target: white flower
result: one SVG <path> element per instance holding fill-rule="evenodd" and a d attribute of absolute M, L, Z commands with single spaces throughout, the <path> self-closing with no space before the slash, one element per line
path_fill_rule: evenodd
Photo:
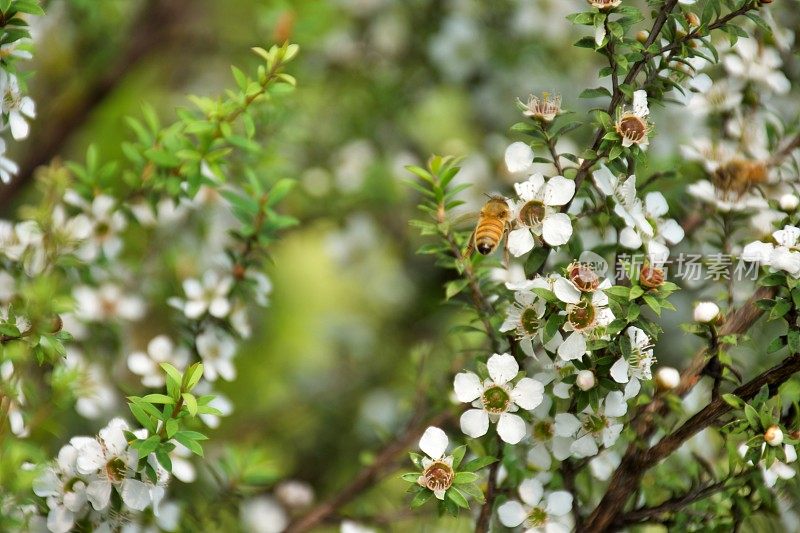
<path fill-rule="evenodd" d="M 569 437 L 573 439 L 570 448 L 572 455 L 577 458 L 590 457 L 596 455 L 599 450 L 598 445 L 602 445 L 607 448 L 611 447 L 617 440 L 623 428 L 623 424 L 618 422 L 617 418 L 623 416 L 627 411 L 627 405 L 623 393 L 619 391 L 611 391 L 600 403 L 596 412 L 590 406 L 576 416 L 570 413 L 558 413 L 555 418 L 555 431 L 557 436 L 564 437 Z"/>
<path fill-rule="evenodd" d="M 138 351 L 131 353 L 127 359 L 127 366 L 133 373 L 139 375 L 144 386 L 154 388 L 162 388 L 165 384 L 165 374 L 159 364 L 168 362 L 181 371 L 189 361 L 189 352 L 184 348 L 175 346 L 169 337 L 165 335 L 160 335 L 153 338 L 148 344 L 146 352 Z"/>
<path fill-rule="evenodd" d="M 723 78 L 715 82 L 706 74 L 702 73 L 692 79 L 690 86 L 697 92 L 692 95 L 688 103 L 688 109 L 700 114 L 716 113 L 733 110 L 741 104 L 743 96 L 741 83 L 737 83 L 727 78 Z"/>
<path fill-rule="evenodd" d="M 12 434 L 20 438 L 27 437 L 29 432 L 25 424 L 21 407 L 26 403 L 21 381 L 17 380 L 16 384 L 12 383 L 14 372 L 13 361 L 4 361 L 0 366 L 0 377 L 3 383 L 7 385 L 5 392 L 6 395 L 4 399 L 7 403 L 6 412 Z M 14 395 L 10 395 L 13 391 Z"/>
<path fill-rule="evenodd" d="M 737 41 L 736 46 L 732 48 L 733 52 L 725 55 L 722 60 L 723 65 L 731 76 L 747 81 L 751 81 L 778 94 L 786 94 L 791 88 L 791 83 L 784 73 L 780 70 L 782 63 L 780 56 L 776 49 L 765 45 L 754 38 L 744 38 Z"/>
<path fill-rule="evenodd" d="M 797 460 L 797 455 L 795 447 L 787 443 L 783 447 L 785 461 L 775 460 L 768 469 L 765 465 L 765 461 L 761 460 L 758 465 L 764 478 L 765 485 L 769 488 L 774 487 L 778 479 L 788 480 L 796 476 L 796 469 L 789 465 Z M 743 458 L 749 450 L 747 444 L 743 443 L 738 448 L 739 453 Z M 762 443 L 762 451 L 768 444 Z"/>
<path fill-rule="evenodd" d="M 125 505 L 134 510 L 142 510 L 151 504 L 157 505 L 152 486 L 132 477 L 137 459 L 136 452 L 129 450 L 127 440 L 123 432 L 129 430 L 128 424 L 119 417 L 111 420 L 105 428 L 101 429 L 96 439 L 85 437 L 74 437 L 70 442 L 77 450 L 76 470 L 80 475 L 92 476 L 86 490 L 87 497 L 93 508 L 98 511 L 106 509 L 110 502 L 112 488 L 118 492 Z"/>
<path fill-rule="evenodd" d="M 694 321 L 702 323 L 709 323 L 716 319 L 720 312 L 720 309 L 716 303 L 712 302 L 698 302 L 695 306 L 693 315 Z"/>
<path fill-rule="evenodd" d="M 119 234 L 127 227 L 127 221 L 122 212 L 117 209 L 117 203 L 115 199 L 109 196 L 101 194 L 95 197 L 90 203 L 73 190 L 67 190 L 64 196 L 64 201 L 69 204 L 80 208 L 89 219 L 91 226 L 90 238 L 81 248 L 78 253 L 79 257 L 85 261 L 92 262 L 102 253 L 108 258 L 112 259 L 117 257 L 123 248 L 123 242 Z"/>
<path fill-rule="evenodd" d="M 532 443 L 527 456 L 527 462 L 532 466 L 543 471 L 549 471 L 554 457 L 557 461 L 563 461 L 571 455 L 570 446 L 572 442 L 571 438 L 556 435 L 554 418 L 549 415 L 553 400 L 550 396 L 544 396 L 542 403 L 534 410 L 531 435 Z"/>
<path fill-rule="evenodd" d="M 56 462 L 52 465 L 47 467 L 33 483 L 33 490 L 36 495 L 45 498 L 49 509 L 47 520 L 47 529 L 53 533 L 66 533 L 72 529 L 76 519 L 82 517 L 86 510 L 87 496 L 86 491 L 87 485 L 85 481 L 79 477 L 76 467 L 78 452 L 73 445 L 65 445 L 59 452 Z"/>
<path fill-rule="evenodd" d="M 608 307 L 608 298 L 602 290 L 611 286 L 611 282 L 607 279 L 597 283 L 595 291 L 584 294 L 573 281 L 565 278 L 557 278 L 554 283 L 554 292 L 559 300 L 566 303 L 566 312 L 567 320 L 563 327 L 565 332 L 571 332 L 558 347 L 557 352 L 561 359 L 567 361 L 581 359 L 587 351 L 587 341 L 596 338 L 600 331 L 614 320 L 614 315 Z"/>
<path fill-rule="evenodd" d="M 624 107 L 619 110 L 615 129 L 622 139 L 622 146 L 627 148 L 635 144 L 643 148 L 649 145 L 649 134 L 652 127 L 646 118 L 649 114 L 649 108 L 646 90 L 636 90 L 633 95 L 632 110 L 629 110 Z"/>
<path fill-rule="evenodd" d="M 117 285 L 107 283 L 97 288 L 82 285 L 73 289 L 73 296 L 76 301 L 76 316 L 83 321 L 94 322 L 110 321 L 116 319 L 135 321 L 139 319 L 144 315 L 145 307 L 143 300 L 139 297 L 125 294 Z"/>
<path fill-rule="evenodd" d="M 533 174 L 525 181 L 514 185 L 518 198 L 513 207 L 515 223 L 520 226 L 508 233 L 508 250 L 517 258 L 533 249 L 536 243 L 535 237 L 542 238 L 549 246 L 560 246 L 568 242 L 573 232 L 571 217 L 557 209 L 570 202 L 575 193 L 575 182 L 561 176 L 555 176 L 547 180 L 540 174 Z"/>
<path fill-rule="evenodd" d="M 745 261 L 757 262 L 763 265 L 771 267 L 771 271 L 783 270 L 795 278 L 800 278 L 800 228 L 787 225 L 782 229 L 776 231 L 772 234 L 776 244 L 757 241 L 749 244 L 744 247 L 741 258 Z"/>
<path fill-rule="evenodd" d="M 419 440 L 419 447 L 427 456 L 422 459 L 423 471 L 417 480 L 418 484 L 432 491 L 437 499 L 443 500 L 446 492 L 452 484 L 455 474 L 453 470 L 453 456 L 445 456 L 449 441 L 447 435 L 439 427 L 429 426 Z"/>
<path fill-rule="evenodd" d="M 236 370 L 233 364 L 233 358 L 236 352 L 236 343 L 233 338 L 228 335 L 213 329 L 206 329 L 197 336 L 195 341 L 197 350 L 203 361 L 205 379 L 212 382 L 216 380 L 218 376 L 228 381 L 235 379 L 236 374 Z"/>
<path fill-rule="evenodd" d="M 209 270 L 202 276 L 202 282 L 192 278 L 184 280 L 183 288 L 187 298 L 184 308 L 185 315 L 191 319 L 197 319 L 207 312 L 215 318 L 225 318 L 231 310 L 231 304 L 227 297 L 233 285 L 233 278 L 229 276 L 219 276 L 214 270 Z"/>
<path fill-rule="evenodd" d="M 244 501 L 240 507 L 240 518 L 242 526 L 247 533 L 281 533 L 289 524 L 289 518 L 287 513 L 278 503 L 274 498 L 267 496 L 257 496 Z"/>
<path fill-rule="evenodd" d="M 13 161 L 5 156 L 6 150 L 7 149 L 5 140 L 0 137 L 0 180 L 4 183 L 8 183 L 11 181 L 11 177 L 19 172 L 19 166 Z"/>
<path fill-rule="evenodd" d="M 600 169 L 592 173 L 598 188 L 604 194 L 613 198 L 615 203 L 614 212 L 622 218 L 626 225 L 619 235 L 620 244 L 631 249 L 637 249 L 645 243 L 650 261 L 660 264 L 667 260 L 669 253 L 666 243 L 673 245 L 681 241 L 684 236 L 684 230 L 675 220 L 662 218 L 668 213 L 668 205 L 661 192 L 652 192 L 647 194 L 643 203 L 636 195 L 636 177 L 632 175 L 623 182 L 608 169 L 605 165 L 601 165 Z"/>
<path fill-rule="evenodd" d="M 16 76 L 3 70 L 0 73 L 0 94 L 2 97 L 2 113 L 8 115 L 8 123 L 11 129 L 12 137 L 16 140 L 20 140 L 26 138 L 29 132 L 29 127 L 26 118 L 35 118 L 36 114 L 35 105 L 34 101 L 28 96 L 23 96 L 20 90 L 18 80 Z"/>
<path fill-rule="evenodd" d="M 624 394 L 626 400 L 637 395 L 641 387 L 640 381 L 652 379 L 651 367 L 655 360 L 652 342 L 646 333 L 641 329 L 631 325 L 626 331 L 631 347 L 630 354 L 627 360 L 623 357 L 616 361 L 610 369 L 610 376 L 618 383 L 627 383 Z"/>
<path fill-rule="evenodd" d="M 525 436 L 526 430 L 524 420 L 514 413 L 520 407 L 527 410 L 534 410 L 542 401 L 544 389 L 543 385 L 534 379 L 525 377 L 521 379 L 512 387 L 510 381 L 515 378 L 519 370 L 519 365 L 511 354 L 493 354 L 486 363 L 490 377 L 482 383 L 479 377 L 471 372 L 463 372 L 456 375 L 454 381 L 454 390 L 459 401 L 472 404 L 474 408 L 468 410 L 459 418 L 462 431 L 469 436 L 475 438 L 485 435 L 488 430 L 490 421 L 497 423 L 497 434 L 507 443 L 516 444 Z"/>
<path fill-rule="evenodd" d="M 80 351 L 68 345 L 65 360 L 65 367 L 77 373 L 74 388 L 74 392 L 76 399 L 75 410 L 82 416 L 89 419 L 96 419 L 109 413 L 117 407 L 117 397 L 116 388 L 109 383 L 106 373 L 100 365 L 86 361 Z"/>
<path fill-rule="evenodd" d="M 569 533 L 572 529 L 569 513 L 572 509 L 573 499 L 572 495 L 566 491 L 556 491 L 545 495 L 544 489 L 540 481 L 536 479 L 526 479 L 520 485 L 518 490 L 522 503 L 515 500 L 509 500 L 498 508 L 498 516 L 502 524 L 508 527 L 515 527 L 522 524 L 526 532 L 537 533 Z"/>
<path fill-rule="evenodd" d="M 543 278 L 538 276 L 534 279 L 511 284 L 522 289 L 515 291 L 515 301 L 508 309 L 506 318 L 500 328 L 501 332 L 513 331 L 524 353 L 529 356 L 534 356 L 533 340 L 538 340 L 546 350 L 553 352 L 563 340 L 560 333 L 556 331 L 552 338 L 545 342 L 543 337 L 546 320 L 545 316 L 547 301 L 530 290 L 535 288 L 544 289 L 552 291 L 554 277 Z"/>

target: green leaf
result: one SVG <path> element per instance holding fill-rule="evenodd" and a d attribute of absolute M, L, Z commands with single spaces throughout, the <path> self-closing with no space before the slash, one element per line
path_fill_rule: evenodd
<path fill-rule="evenodd" d="M 432 491 L 426 489 L 417 493 L 412 500 L 410 504 L 411 510 L 419 507 L 426 503 L 433 495 Z"/>
<path fill-rule="evenodd" d="M 406 473 L 401 475 L 401 479 L 405 481 L 413 483 L 417 483 L 418 480 L 420 476 L 420 472 L 409 472 L 411 473 Z"/>
<path fill-rule="evenodd" d="M 774 320 L 783 317 L 791 308 L 791 303 L 784 299 L 782 299 L 777 301 L 775 305 L 771 310 L 769 314 L 769 320 Z"/>
<path fill-rule="evenodd" d="M 592 98 L 607 97 L 611 97 L 611 93 L 607 88 L 603 87 L 596 88 L 585 89 L 579 96 L 579 98 Z"/>
<path fill-rule="evenodd" d="M 467 447 L 463 445 L 458 447 L 453 451 L 452 456 L 453 458 L 452 469 L 457 470 L 466 452 Z"/>
<path fill-rule="evenodd" d="M 188 392 L 182 394 L 183 400 L 184 398 L 185 405 L 191 416 L 197 416 L 198 407 L 196 399 L 194 395 Z"/>
<path fill-rule="evenodd" d="M 467 463 L 462 467 L 462 471 L 467 472 L 475 472 L 492 464 L 498 460 L 494 457 L 490 456 L 484 456 L 472 460 Z"/>
<path fill-rule="evenodd" d="M 174 404 L 175 400 L 169 396 L 162 394 L 148 394 L 142 398 L 143 401 L 148 402 L 154 404 Z"/>
<path fill-rule="evenodd" d="M 187 391 L 191 391 L 197 384 L 201 378 L 203 374 L 204 368 L 202 363 L 198 362 L 191 365 L 184 375 L 186 382 L 183 389 Z"/>
<path fill-rule="evenodd" d="M 745 417 L 752 428 L 758 431 L 764 429 L 760 427 L 760 418 L 756 410 L 750 405 L 745 405 L 744 410 Z"/>
<path fill-rule="evenodd" d="M 469 509 L 469 504 L 466 498 L 455 486 L 451 486 L 446 493 L 446 498 L 453 502 L 458 506 L 465 509 Z"/>
<path fill-rule="evenodd" d="M 145 412 L 143 408 L 133 403 L 129 403 L 129 408 L 133 415 L 140 424 L 151 433 L 153 433 L 156 431 L 156 427 L 155 423 Z"/>
<path fill-rule="evenodd" d="M 465 472 L 458 472 L 455 476 L 453 481 L 455 484 L 472 483 L 479 479 L 479 476 L 473 472 L 463 471 Z"/>
<path fill-rule="evenodd" d="M 168 438 L 173 438 L 177 431 L 178 431 L 179 427 L 178 421 L 174 419 L 170 419 L 166 421 L 166 426 L 165 430 Z"/>
<path fill-rule="evenodd" d="M 722 399 L 731 406 L 736 409 L 741 409 L 746 404 L 743 400 L 734 394 L 723 394 Z"/>
<path fill-rule="evenodd" d="M 268 196 L 267 205 L 271 207 L 275 205 L 285 198 L 296 184 L 296 181 L 291 179 L 286 178 L 278 181 L 269 191 Z"/>

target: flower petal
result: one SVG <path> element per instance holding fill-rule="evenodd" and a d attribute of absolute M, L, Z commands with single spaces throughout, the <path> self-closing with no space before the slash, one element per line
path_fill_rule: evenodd
<path fill-rule="evenodd" d="M 638 249 L 642 244 L 641 238 L 638 234 L 634 229 L 629 227 L 625 227 L 620 231 L 619 236 L 619 241 L 620 245 L 626 248 L 633 249 Z"/>
<path fill-rule="evenodd" d="M 577 458 L 590 457 L 596 455 L 599 451 L 596 443 L 594 439 L 591 435 L 585 435 L 571 444 L 570 449 L 573 456 Z"/>
<path fill-rule="evenodd" d="M 572 508 L 573 498 L 569 492 L 565 491 L 556 491 L 549 494 L 547 498 L 546 510 L 549 515 L 562 516 L 570 512 Z"/>
<path fill-rule="evenodd" d="M 580 301 L 581 293 L 573 283 L 565 278 L 559 277 L 554 282 L 553 287 L 553 291 L 558 298 L 563 302 L 571 304 L 576 304 Z"/>
<path fill-rule="evenodd" d="M 668 211 L 668 205 L 666 200 L 662 193 L 658 192 L 650 192 L 645 197 L 645 209 L 650 217 L 656 218 L 664 216 Z"/>
<path fill-rule="evenodd" d="M 420 449 L 430 457 L 433 459 L 440 459 L 444 454 L 449 443 L 448 438 L 444 431 L 437 427 L 429 426 L 420 439 L 419 444 Z"/>
<path fill-rule="evenodd" d="M 504 354 L 495 354 L 491 356 L 487 362 L 487 366 L 489 374 L 494 383 L 502 385 L 506 383 L 515 377 L 519 371 L 519 366 L 514 357 L 506 353 Z"/>
<path fill-rule="evenodd" d="M 507 527 L 515 527 L 520 525 L 526 519 L 528 514 L 521 504 L 514 500 L 509 500 L 500 506 L 497 511 L 501 523 Z"/>
<path fill-rule="evenodd" d="M 454 388 L 457 399 L 461 402 L 467 403 L 473 401 L 481 396 L 483 389 L 480 378 L 475 374 L 471 372 L 461 372 L 454 377 Z"/>
<path fill-rule="evenodd" d="M 620 357 L 612 366 L 609 371 L 612 378 L 618 383 L 627 383 L 629 380 L 629 365 L 624 357 Z"/>
<path fill-rule="evenodd" d="M 579 332 L 572 332 L 558 348 L 557 353 L 564 361 L 576 360 L 581 359 L 586 352 L 586 340 L 583 334 Z"/>
<path fill-rule="evenodd" d="M 533 410 L 542 402 L 544 390 L 544 386 L 539 382 L 531 378 L 524 377 L 518 382 L 511 393 L 511 399 L 520 407 L 527 410 Z"/>
<path fill-rule="evenodd" d="M 512 174 L 520 174 L 528 171 L 533 163 L 534 153 L 530 146 L 522 142 L 514 142 L 505 150 L 505 161 L 508 171 Z"/>
<path fill-rule="evenodd" d="M 565 213 L 553 213 L 545 218 L 543 222 L 543 238 L 550 246 L 560 246 L 567 243 L 572 235 L 573 231 L 571 220 L 569 216 Z"/>
<path fill-rule="evenodd" d="M 543 200 L 546 205 L 553 206 L 561 206 L 567 204 L 574 197 L 575 191 L 575 182 L 562 176 L 554 176 L 547 181 L 544 188 L 544 196 Z"/>
<path fill-rule="evenodd" d="M 517 415 L 506 412 L 501 415 L 500 416 L 497 426 L 497 432 L 503 441 L 510 444 L 516 444 L 522 440 L 526 434 L 526 428 L 524 420 Z"/>
<path fill-rule="evenodd" d="M 562 437 L 571 437 L 581 428 L 581 421 L 574 415 L 570 413 L 560 413 L 555 416 L 555 435 Z"/>
<path fill-rule="evenodd" d="M 535 245 L 535 240 L 529 229 L 524 227 L 510 231 L 507 237 L 507 244 L 510 253 L 516 257 L 519 257 L 527 253 L 533 249 Z"/>
<path fill-rule="evenodd" d="M 487 412 L 482 409 L 469 409 L 462 414 L 460 418 L 460 427 L 463 433 L 473 438 L 481 437 L 487 433 L 489 426 L 489 417 Z"/>
<path fill-rule="evenodd" d="M 522 481 L 519 486 L 518 491 L 523 502 L 524 503 L 532 507 L 538 507 L 541 501 L 544 491 L 543 484 L 537 479 L 533 478 L 529 478 Z"/>

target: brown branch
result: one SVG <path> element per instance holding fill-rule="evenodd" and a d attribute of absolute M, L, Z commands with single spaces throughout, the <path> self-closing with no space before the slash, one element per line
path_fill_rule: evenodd
<path fill-rule="evenodd" d="M 707 498 L 732 487 L 729 483 L 733 480 L 749 476 L 753 471 L 752 469 L 714 483 L 698 487 L 680 496 L 675 497 L 655 506 L 636 509 L 625 514 L 614 526 L 621 527 L 627 525 L 649 521 L 661 514 L 669 512 L 681 510 L 687 505 Z"/>
<path fill-rule="evenodd" d="M 663 396 L 657 396 L 652 402 L 634 416 L 632 422 L 637 437 L 628 447 L 619 467 L 615 472 L 603 498 L 587 520 L 585 525 L 586 531 L 608 531 L 621 513 L 630 495 L 634 492 L 645 472 L 664 456 L 657 458 L 647 450 L 643 450 L 638 443 L 648 442 L 656 430 L 655 417 L 668 414 L 668 407 Z M 757 301 L 774 295 L 775 288 L 760 288 L 741 308 L 731 314 L 720 329 L 719 336 L 744 333 L 764 312 L 755 305 Z M 700 379 L 707 360 L 707 351 L 704 347 L 696 353 L 688 367 L 682 372 L 680 385 L 671 392 L 680 396 L 687 394 L 697 383 Z M 697 431 L 711 424 L 716 418 L 702 421 L 703 425 Z M 709 406 L 725 402 L 720 398 L 716 398 Z M 709 415 L 717 411 L 702 411 Z M 690 433 L 686 439 L 695 433 Z M 684 429 L 682 435 L 688 430 Z"/>
<path fill-rule="evenodd" d="M 492 464 L 489 471 L 487 488 L 485 496 L 485 501 L 482 507 L 475 526 L 475 533 L 488 533 L 494 504 L 497 493 L 497 487 L 499 467 L 502 461 L 503 449 L 503 443 L 498 434 L 496 441 L 499 447 L 497 461 Z"/>
<path fill-rule="evenodd" d="M 338 512 L 338 510 L 382 478 L 387 472 L 397 458 L 413 445 L 427 427 L 432 425 L 436 426 L 441 425 L 453 417 L 451 412 L 443 412 L 431 418 L 418 417 L 410 423 L 404 432 L 386 446 L 377 456 L 372 464 L 362 469 L 347 486 L 338 491 L 334 496 L 314 507 L 304 515 L 290 524 L 286 531 L 288 533 L 298 533 L 308 531 L 322 523 Z"/>

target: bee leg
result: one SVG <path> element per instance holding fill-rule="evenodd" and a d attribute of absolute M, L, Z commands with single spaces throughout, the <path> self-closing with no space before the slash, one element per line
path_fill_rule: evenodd
<path fill-rule="evenodd" d="M 510 253 L 508 241 L 508 231 L 506 231 L 504 238 L 503 260 L 504 268 L 508 270 L 510 263 Z"/>
<path fill-rule="evenodd" d="M 474 252 L 475 248 L 474 244 L 475 238 L 475 232 L 474 230 L 469 239 L 467 246 L 464 250 L 462 254 L 465 259 L 470 258 Z"/>

